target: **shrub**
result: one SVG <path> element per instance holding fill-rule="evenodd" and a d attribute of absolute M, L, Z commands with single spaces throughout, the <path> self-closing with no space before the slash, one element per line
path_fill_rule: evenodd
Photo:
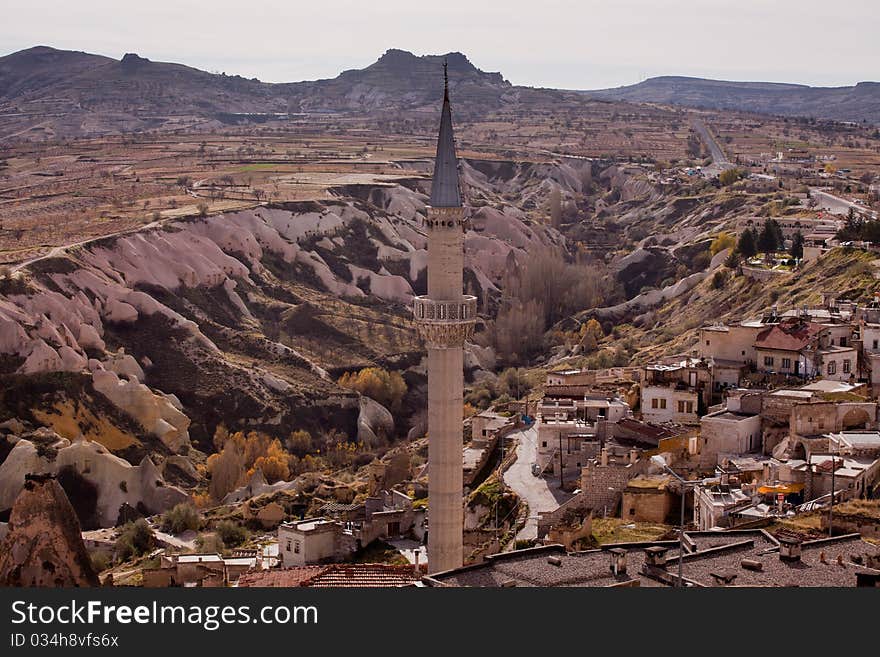
<path fill-rule="evenodd" d="M 222 554 L 226 548 L 221 538 L 214 533 L 200 535 L 196 540 L 196 545 L 199 550 L 206 553 L 213 553 Z"/>
<path fill-rule="evenodd" d="M 200 525 L 200 518 L 197 510 L 192 504 L 186 503 L 180 503 L 164 514 L 162 527 L 163 531 L 169 531 L 173 534 L 179 534 L 188 530 L 197 530 Z"/>
<path fill-rule="evenodd" d="M 123 526 L 122 531 L 116 542 L 116 551 L 120 559 L 124 561 L 130 558 L 140 556 L 147 553 L 155 547 L 155 538 L 152 530 L 144 518 L 139 518 L 137 521 L 130 522 Z"/>
<path fill-rule="evenodd" d="M 734 249 L 736 246 L 736 238 L 735 236 L 725 232 L 720 232 L 710 244 L 710 252 L 713 256 L 725 249 Z"/>
<path fill-rule="evenodd" d="M 230 547 L 235 547 L 240 545 L 246 541 L 248 537 L 247 530 L 230 520 L 225 520 L 218 523 L 216 527 L 216 533 L 225 546 Z"/>
<path fill-rule="evenodd" d="M 104 551 L 96 551 L 89 554 L 91 564 L 94 571 L 99 574 L 110 567 L 112 560 Z"/>

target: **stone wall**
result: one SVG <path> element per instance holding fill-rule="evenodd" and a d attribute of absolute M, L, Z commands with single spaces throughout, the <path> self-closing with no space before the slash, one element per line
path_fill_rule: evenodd
<path fill-rule="evenodd" d="M 673 497 L 667 489 L 663 488 L 636 489 L 628 488 L 622 493 L 621 518 L 628 521 L 639 522 L 665 523 L 673 507 Z"/>

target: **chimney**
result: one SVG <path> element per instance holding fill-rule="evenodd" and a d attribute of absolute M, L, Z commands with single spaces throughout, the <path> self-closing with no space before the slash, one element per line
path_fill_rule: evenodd
<path fill-rule="evenodd" d="M 631 464 L 635 464 L 638 460 L 639 456 L 639 450 L 635 448 L 631 448 L 629 452 L 629 461 Z"/>
<path fill-rule="evenodd" d="M 602 447 L 600 453 L 600 463 L 603 467 L 608 465 L 608 451 L 607 447 Z"/>
<path fill-rule="evenodd" d="M 653 546 L 645 548 L 646 558 L 646 564 L 655 567 L 664 569 L 666 568 L 668 548 L 660 546 Z"/>
<path fill-rule="evenodd" d="M 421 577 L 420 564 L 420 553 L 417 549 L 414 553 L 414 572 L 417 577 Z"/>
<path fill-rule="evenodd" d="M 762 466 L 762 483 L 769 483 L 771 475 L 771 468 L 769 462 L 765 462 Z"/>
<path fill-rule="evenodd" d="M 780 536 L 778 540 L 780 544 L 779 551 L 779 556 L 781 561 L 793 563 L 801 561 L 802 544 L 802 540 L 798 538 L 794 538 L 786 536 Z"/>
<path fill-rule="evenodd" d="M 627 568 L 627 551 L 622 548 L 612 548 L 609 550 L 610 556 L 610 571 L 616 576 L 622 575 L 626 574 Z"/>
<path fill-rule="evenodd" d="M 744 569 L 757 572 L 763 572 L 763 563 L 757 560 L 751 559 L 743 559 L 741 562 L 741 567 Z"/>

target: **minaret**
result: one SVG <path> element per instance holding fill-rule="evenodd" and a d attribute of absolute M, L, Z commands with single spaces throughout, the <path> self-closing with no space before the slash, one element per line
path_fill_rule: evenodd
<path fill-rule="evenodd" d="M 464 215 L 453 133 L 446 67 L 444 62 L 444 95 L 430 201 L 425 222 L 428 246 L 428 295 L 414 298 L 414 316 L 428 352 L 428 478 L 428 569 L 433 573 L 461 567 L 463 558 L 463 344 L 472 333 L 476 314 L 476 297 L 463 295 L 463 261 Z"/>

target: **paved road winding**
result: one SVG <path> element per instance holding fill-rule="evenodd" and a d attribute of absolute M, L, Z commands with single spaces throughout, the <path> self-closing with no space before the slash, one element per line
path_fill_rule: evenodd
<path fill-rule="evenodd" d="M 529 517 L 524 527 L 516 536 L 517 540 L 537 539 L 537 521 L 539 512 L 553 511 L 560 505 L 548 484 L 546 478 L 534 476 L 531 471 L 531 465 L 537 461 L 537 429 L 533 427 L 509 434 L 517 440 L 517 459 L 504 474 L 504 481 L 517 495 L 529 505 Z"/>

